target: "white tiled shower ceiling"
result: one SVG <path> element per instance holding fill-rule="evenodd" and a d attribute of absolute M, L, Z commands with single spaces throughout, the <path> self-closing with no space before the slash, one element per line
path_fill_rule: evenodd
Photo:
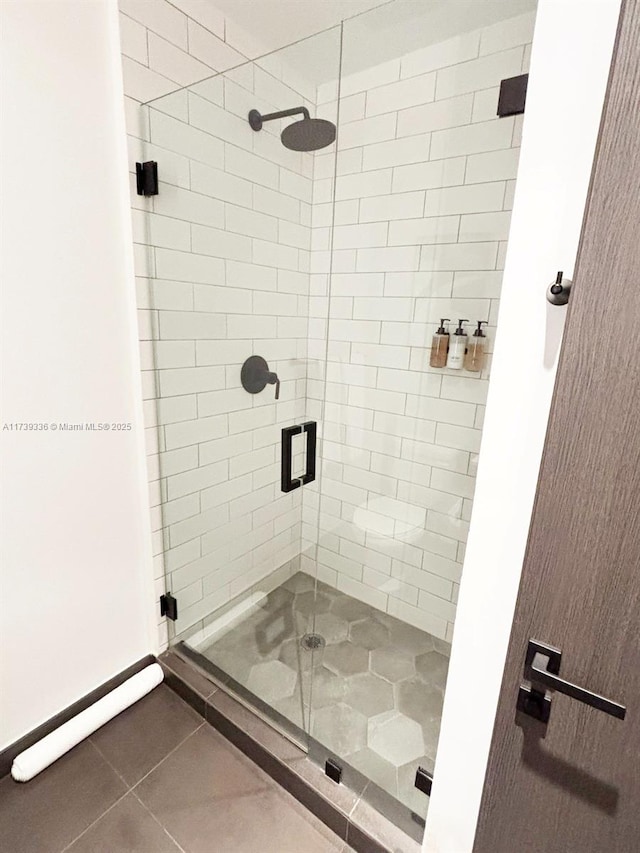
<path fill-rule="evenodd" d="M 332 154 L 297 155 L 282 148 L 272 127 L 248 136 L 243 119 L 251 105 L 270 110 L 303 102 L 331 117 L 331 83 L 316 90 L 276 56 L 259 66 L 249 65 L 141 111 L 134 104 L 241 61 L 215 17 L 197 20 L 164 1 L 121 0 L 132 170 L 136 159 L 158 159 L 165 187 L 154 201 L 133 197 L 143 368 L 149 440 L 149 473 L 156 534 L 158 593 L 163 590 L 164 548 L 171 587 L 181 603 L 179 630 L 200 626 L 207 615 L 239 593 L 290 573 L 299 555 L 304 490 L 306 547 L 316 540 L 316 495 L 310 486 L 286 496 L 279 491 L 279 428 L 310 416 L 321 418 L 321 371 L 324 349 Z M 533 18 L 522 16 L 358 73 L 343 81 L 332 289 L 319 572 L 322 579 L 445 638 L 450 636 L 472 493 L 487 376 L 428 370 L 427 348 L 438 316 L 495 320 L 518 149 L 519 120 L 494 118 L 498 81 L 526 67 Z M 252 399 L 238 386 L 239 364 L 254 351 L 266 357 L 283 378 L 282 400 L 276 406 L 271 388 Z"/>
<path fill-rule="evenodd" d="M 442 638 L 451 639 L 473 496 L 484 409 L 489 381 L 489 366 L 480 374 L 429 367 L 429 345 L 440 318 L 488 320 L 489 342 L 494 337 L 519 151 L 522 117 L 496 118 L 499 81 L 527 70 L 535 15 L 528 13 L 427 47 L 343 78 L 340 90 L 335 226 L 332 231 L 333 158 L 326 154 L 315 157 L 311 274 L 309 399 L 319 401 L 313 411 L 321 415 L 320 401 L 325 393 L 319 548 L 314 548 L 318 493 L 304 495 L 304 570 L 317 570 L 321 580 Z M 336 84 L 329 83 L 318 88 L 318 114 L 335 112 Z M 328 335 L 326 386 L 324 382 L 325 335 Z"/>

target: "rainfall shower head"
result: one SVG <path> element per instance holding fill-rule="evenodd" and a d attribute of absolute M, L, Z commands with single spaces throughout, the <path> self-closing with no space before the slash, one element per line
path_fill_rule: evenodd
<path fill-rule="evenodd" d="M 281 140 L 284 146 L 292 150 L 308 152 L 316 150 L 330 145 L 336 139 L 336 127 L 332 122 L 323 119 L 311 118 L 308 111 L 304 106 L 265 115 L 254 109 L 249 112 L 248 119 L 250 125 L 255 132 L 261 130 L 264 122 L 299 114 L 303 115 L 302 119 L 286 127 L 281 134 Z"/>

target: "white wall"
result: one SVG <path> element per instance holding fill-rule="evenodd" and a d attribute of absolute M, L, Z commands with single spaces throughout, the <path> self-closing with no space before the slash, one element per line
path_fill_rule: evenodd
<path fill-rule="evenodd" d="M 620 5 L 618 0 L 540 0 L 534 37 L 524 134 L 500 310 L 499 324 L 466 561 L 462 582 L 431 798 L 423 849 L 429 853 L 471 853 L 499 692 L 534 499 L 566 309 L 549 306 L 544 291 L 559 269 L 572 277 Z"/>
<path fill-rule="evenodd" d="M 491 361 L 480 372 L 429 367 L 431 339 L 442 318 L 447 317 L 452 335 L 459 318 L 469 318 L 465 328 L 471 337 L 478 321 L 487 320 L 487 351 L 492 352 L 518 162 L 522 116 L 497 117 L 500 80 L 527 71 L 535 13 L 530 12 L 469 31 L 341 78 L 335 225 L 332 221 L 333 154 L 318 155 L 314 179 L 311 328 L 319 343 L 318 377 L 324 373 L 324 338 L 328 335 L 327 382 L 309 382 L 310 399 L 326 399 L 324 410 L 318 572 L 320 579 L 444 640 L 451 641 L 472 505 Z M 335 114 L 335 89 L 331 83 L 319 86 L 319 113 Z M 433 12 L 428 5 L 414 27 L 429 32 Z M 344 26 L 344 53 L 354 50 L 351 21 Z M 305 490 L 305 507 L 314 517 L 313 491 Z"/>
<path fill-rule="evenodd" d="M 130 432 L 2 431 L 2 614 L 0 618 L 0 748 L 12 742 L 155 648 L 148 513 L 143 465 L 142 415 L 127 188 L 122 88 L 115 2 L 6 0 L 2 4 L 2 250 L 3 344 L 2 421 L 52 424 L 89 422 L 131 423 Z"/>

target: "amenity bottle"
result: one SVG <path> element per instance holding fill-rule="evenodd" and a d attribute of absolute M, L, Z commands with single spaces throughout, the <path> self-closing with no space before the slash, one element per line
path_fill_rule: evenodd
<path fill-rule="evenodd" d="M 436 332 L 433 336 L 430 355 L 430 366 L 436 368 L 444 368 L 447 363 L 447 356 L 449 347 L 450 335 L 448 331 L 444 328 L 444 323 L 449 321 L 449 318 L 441 318 L 440 325 Z"/>
<path fill-rule="evenodd" d="M 472 335 L 467 347 L 467 351 L 464 360 L 464 368 L 469 371 L 474 372 L 480 372 L 484 366 L 486 357 L 487 339 L 486 335 L 482 330 L 481 326 L 487 324 L 487 321 L 477 321 L 477 328 Z"/>
<path fill-rule="evenodd" d="M 451 338 L 446 366 L 451 369 L 462 369 L 464 362 L 468 338 L 462 324 L 469 321 L 465 319 L 459 319 L 457 328 L 454 334 Z"/>

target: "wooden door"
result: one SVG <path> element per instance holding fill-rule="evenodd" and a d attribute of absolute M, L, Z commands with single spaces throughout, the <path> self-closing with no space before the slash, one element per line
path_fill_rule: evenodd
<path fill-rule="evenodd" d="M 622 9 L 588 202 L 519 595 L 495 725 L 473 853 L 633 853 L 640 850 L 640 1 L 624 0 Z M 551 696 L 550 718 L 546 724 L 516 710 L 520 686 L 525 683 L 525 653 L 532 637 L 562 650 L 560 677 L 627 706 L 624 721 L 555 691 Z"/>

